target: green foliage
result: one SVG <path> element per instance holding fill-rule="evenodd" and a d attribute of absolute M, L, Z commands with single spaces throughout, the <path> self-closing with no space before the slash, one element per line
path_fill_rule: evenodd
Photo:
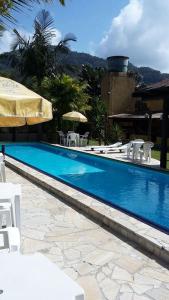
<path fill-rule="evenodd" d="M 123 140 L 125 137 L 125 135 L 123 129 L 116 123 L 112 123 L 114 124 L 110 126 L 108 132 L 109 133 L 108 136 L 108 141 L 111 142 L 115 142 Z"/>
<path fill-rule="evenodd" d="M 96 96 L 100 96 L 101 92 L 101 80 L 105 72 L 105 69 L 103 68 L 92 68 L 91 66 L 87 65 L 83 65 L 82 68 L 81 75 L 80 73 L 80 78 L 82 81 L 86 81 L 88 85 L 88 91 L 90 95 L 95 97 Z"/>
<path fill-rule="evenodd" d="M 106 110 L 104 102 L 101 98 L 101 81 L 103 76 L 105 72 L 105 68 L 93 68 L 89 65 L 85 65 L 82 67 L 82 71 L 80 75 L 80 80 L 85 81 L 87 84 L 87 90 L 90 96 L 91 96 L 90 103 L 91 107 L 91 111 L 88 112 L 88 118 L 91 123 L 91 127 L 92 135 L 93 136 L 99 139 L 100 144 L 102 139 L 104 139 L 105 130 L 106 124 Z"/>
<path fill-rule="evenodd" d="M 86 84 L 83 83 L 65 74 L 61 75 L 55 76 L 51 78 L 47 77 L 42 81 L 41 89 L 44 96 L 52 101 L 54 110 L 58 112 L 57 114 L 60 116 L 67 112 L 75 110 L 80 112 L 83 113 L 90 109 L 90 105 L 88 103 L 89 99 L 89 95 L 86 92 Z"/>

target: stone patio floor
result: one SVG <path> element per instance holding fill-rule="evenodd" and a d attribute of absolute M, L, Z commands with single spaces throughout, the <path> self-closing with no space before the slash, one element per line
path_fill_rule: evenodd
<path fill-rule="evenodd" d="M 79 212 L 73 209 L 49 193 L 7 168 L 7 181 L 15 183 L 20 183 L 22 187 L 21 216 L 22 228 L 22 252 L 26 254 L 37 252 L 41 252 L 66 272 L 69 276 L 80 284 L 84 288 L 86 296 L 86 300 L 146 300 L 150 299 L 161 300 L 169 300 L 169 270 L 144 253 L 140 252 L 138 248 L 134 245 L 129 244 L 95 223 Z"/>

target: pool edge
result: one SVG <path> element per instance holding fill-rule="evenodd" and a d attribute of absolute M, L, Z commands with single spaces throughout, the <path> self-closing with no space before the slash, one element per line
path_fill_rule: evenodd
<path fill-rule="evenodd" d="M 122 217 L 127 215 L 121 212 L 114 208 L 109 208 L 108 210 L 108 205 L 101 203 L 100 205 L 98 200 L 86 195 L 79 191 L 73 188 L 34 169 L 10 157 L 6 156 L 6 166 L 15 171 L 26 178 L 37 184 L 48 191 L 61 198 L 66 202 L 74 207 L 79 209 L 102 225 L 109 227 L 112 231 L 135 243 L 145 250 L 152 254 L 159 259 L 165 262 L 169 262 L 169 236 L 166 234 L 138 220 L 133 217 L 128 216 L 132 224 L 127 224 L 127 221 Z M 151 232 L 150 237 L 147 233 L 148 228 Z M 136 223 L 139 227 L 137 229 Z M 107 213 L 105 209 L 105 208 L 107 208 Z M 155 237 L 158 236 L 158 239 Z"/>

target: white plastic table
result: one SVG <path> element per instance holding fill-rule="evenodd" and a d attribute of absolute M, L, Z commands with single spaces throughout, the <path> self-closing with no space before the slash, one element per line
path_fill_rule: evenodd
<path fill-rule="evenodd" d="M 0 254 L 0 266 L 1 270 L 0 275 L 0 300 L 84 300 L 84 292 L 82 288 L 62 271 L 53 263 L 49 261 L 46 257 L 39 253 L 31 255 L 24 255 L 13 253 L 7 254 Z"/>
<path fill-rule="evenodd" d="M 21 190 L 21 185 L 19 184 L 8 183 L 4 182 L 6 183 L 0 183 L 0 202 L 5 202 L 10 200 L 15 211 L 14 210 L 14 214 L 16 217 L 16 228 L 17 226 L 20 230 L 20 208 Z"/>

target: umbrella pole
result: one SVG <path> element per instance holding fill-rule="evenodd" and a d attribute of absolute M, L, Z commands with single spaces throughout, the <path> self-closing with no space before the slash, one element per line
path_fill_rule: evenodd
<path fill-rule="evenodd" d="M 16 142 L 16 127 L 13 127 L 12 130 L 12 142 Z"/>

